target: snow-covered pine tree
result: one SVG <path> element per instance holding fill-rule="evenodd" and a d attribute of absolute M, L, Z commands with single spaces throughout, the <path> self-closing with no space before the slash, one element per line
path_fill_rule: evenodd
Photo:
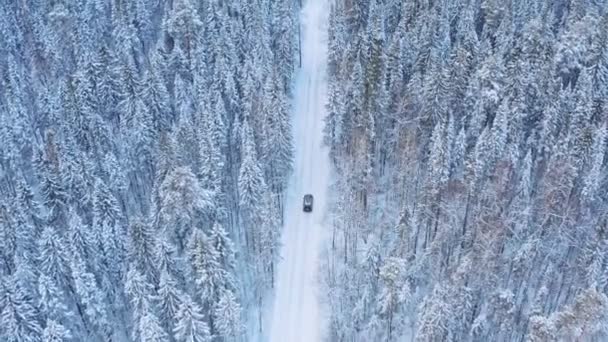
<path fill-rule="evenodd" d="M 176 316 L 176 325 L 173 331 L 176 342 L 210 342 L 212 338 L 209 331 L 209 327 L 205 320 L 205 317 L 199 305 L 195 302 L 187 295 L 185 295 L 180 306 Z"/>
<path fill-rule="evenodd" d="M 119 98 L 117 109 L 117 123 L 125 136 L 128 136 L 130 130 L 136 123 L 136 109 L 137 97 L 140 91 L 140 87 L 139 74 L 134 63 L 130 58 L 119 67 L 116 73 L 120 78 L 119 84 L 121 85 L 118 96 Z"/>
<path fill-rule="evenodd" d="M 602 169 L 604 169 L 604 162 L 607 140 L 606 142 L 607 134 L 607 123 L 602 126 L 597 128 L 593 136 L 593 144 L 590 151 L 591 155 L 589 158 L 591 167 L 584 179 L 584 185 L 581 193 L 585 201 L 593 202 L 594 198 L 598 193 L 598 191 L 603 183 L 605 176 L 602 176 Z"/>
<path fill-rule="evenodd" d="M 108 338 L 112 332 L 112 328 L 109 321 L 107 304 L 104 299 L 104 295 L 97 283 L 94 275 L 88 271 L 82 259 L 77 254 L 72 258 L 70 267 L 72 272 L 72 278 L 74 285 L 75 294 L 77 303 L 79 313 L 84 323 L 85 329 L 91 336 L 87 338 Z"/>
<path fill-rule="evenodd" d="M 73 338 L 71 332 L 59 323 L 53 320 L 47 320 L 46 325 L 43 331 L 42 336 L 42 342 L 64 342 L 68 341 Z"/>
<path fill-rule="evenodd" d="M 196 289 L 205 308 L 211 307 L 217 298 L 219 288 L 225 285 L 225 272 L 222 268 L 219 262 L 219 256 L 211 241 L 204 232 L 196 230 L 192 235 L 189 245 L 189 254 L 188 256 L 192 270 L 191 274 L 196 285 Z"/>
<path fill-rule="evenodd" d="M 402 259 L 396 258 L 388 258 L 381 267 L 379 273 L 379 277 L 382 284 L 378 300 L 379 314 L 385 317 L 386 325 L 386 337 L 390 340 L 394 333 L 395 325 L 394 318 L 400 307 L 410 299 L 409 286 L 405 281 L 403 273 L 404 264 Z"/>
<path fill-rule="evenodd" d="M 241 308 L 232 291 L 226 289 L 221 291 L 218 302 L 215 305 L 213 314 L 214 316 L 214 326 L 216 327 L 217 335 L 221 336 L 226 341 L 236 340 L 242 334 L 244 327 L 241 322 Z"/>
<path fill-rule="evenodd" d="M 295 9 L 295 1 L 271 1 L 270 3 L 272 16 L 270 29 L 272 37 L 271 45 L 274 53 L 274 64 L 279 68 L 277 77 L 279 81 L 279 88 L 280 94 L 289 95 L 291 92 L 291 80 L 293 76 L 296 65 L 297 67 L 296 53 L 298 48 L 297 43 L 296 21 L 294 17 Z"/>
<path fill-rule="evenodd" d="M 167 272 L 173 275 L 178 275 L 182 273 L 181 264 L 177 256 L 177 250 L 174 244 L 173 244 L 163 235 L 156 237 L 156 243 L 149 246 L 155 246 L 155 264 L 155 268 L 159 270 L 160 273 Z"/>
<path fill-rule="evenodd" d="M 221 209 L 221 204 L 224 199 L 224 192 L 222 179 L 222 175 L 225 169 L 226 159 L 224 152 L 227 151 L 226 147 L 226 138 L 227 134 L 224 119 L 227 115 L 221 95 L 216 93 L 207 95 L 214 97 L 215 108 L 208 108 L 210 100 L 205 100 L 199 103 L 202 116 L 197 135 L 200 158 L 200 164 L 199 177 L 203 187 L 213 192 L 214 198 L 218 208 L 216 209 Z"/>
<path fill-rule="evenodd" d="M 59 175 L 59 166 L 56 153 L 56 146 L 53 139 L 54 135 L 50 130 L 47 134 L 47 143 L 45 152 L 38 151 L 39 154 L 35 157 L 39 160 L 37 172 L 40 180 L 43 203 L 49 212 L 49 218 L 52 220 L 58 220 L 61 215 L 63 207 L 67 200 L 67 195 L 65 191 Z"/>
<path fill-rule="evenodd" d="M 556 334 L 559 339 L 576 339 L 585 336 L 591 336 L 602 329 L 602 322 L 606 321 L 605 312 L 608 300 L 605 294 L 597 291 L 595 288 L 588 288 L 576 296 L 573 302 L 560 311 L 553 313 L 551 318 L 555 325 L 555 330 Z"/>
<path fill-rule="evenodd" d="M 160 209 L 159 214 L 161 227 L 160 228 L 173 238 L 178 247 L 178 252 L 182 252 L 195 224 L 201 221 L 201 215 L 210 215 L 214 209 L 214 204 L 211 200 L 211 193 L 207 190 L 201 188 L 197 178 L 188 167 L 177 167 L 169 173 L 162 183 L 159 190 L 160 200 Z"/>
<path fill-rule="evenodd" d="M 182 299 L 184 295 L 179 289 L 177 283 L 169 273 L 163 270 L 160 277 L 160 282 L 158 286 L 157 294 L 154 298 L 157 304 L 159 312 L 159 318 L 170 331 L 173 331 L 175 324 L 175 318 L 181 304 Z"/>
<path fill-rule="evenodd" d="M 210 238 L 214 248 L 218 253 L 219 262 L 224 268 L 230 272 L 234 271 L 236 266 L 236 252 L 234 244 L 228 234 L 220 223 L 215 222 L 210 233 Z"/>
<path fill-rule="evenodd" d="M 132 314 L 132 321 L 131 338 L 134 340 L 138 340 L 145 341 L 147 327 L 143 323 L 156 323 L 157 317 L 152 317 L 150 312 L 153 308 L 151 301 L 152 300 L 153 286 L 137 268 L 132 265 L 126 275 L 125 288 L 125 292 L 129 300 Z"/>
<path fill-rule="evenodd" d="M 130 262 L 136 265 L 137 269 L 145 275 L 152 281 L 156 283 L 158 275 L 157 270 L 158 265 L 157 260 L 158 240 L 155 238 L 153 229 L 148 222 L 136 218 L 131 224 L 129 228 L 129 241 L 127 250 Z"/>
<path fill-rule="evenodd" d="M 163 26 L 167 33 L 171 35 L 185 52 L 189 56 L 193 51 L 196 45 L 200 40 L 199 36 L 202 32 L 203 23 L 198 13 L 197 9 L 192 0 L 178 0 L 173 5 L 170 11 L 164 19 Z"/>
<path fill-rule="evenodd" d="M 444 339 L 447 333 L 447 327 L 448 309 L 446 301 L 446 289 L 441 285 L 432 290 L 434 292 L 427 294 L 420 308 L 421 315 L 416 336 L 416 341 L 432 341 Z"/>
<path fill-rule="evenodd" d="M 242 132 L 242 145 L 241 149 L 242 157 L 242 162 L 240 167 L 238 179 L 239 199 L 239 203 L 241 214 L 248 223 L 249 229 L 246 229 L 245 234 L 246 240 L 250 251 L 255 251 L 259 238 L 255 229 L 256 223 L 260 221 L 259 211 L 264 199 L 263 197 L 267 192 L 266 184 L 263 173 L 259 162 L 254 139 L 248 121 L 243 121 Z"/>
<path fill-rule="evenodd" d="M 40 308 L 41 312 L 48 320 L 63 321 L 73 315 L 69 310 L 65 302 L 65 294 L 58 286 L 55 280 L 48 276 L 41 273 L 38 279 L 37 291 L 39 298 L 39 302 L 38 307 Z"/>
<path fill-rule="evenodd" d="M 172 122 L 172 113 L 170 109 L 168 90 L 160 74 L 160 65 L 153 65 L 153 67 L 148 68 L 144 73 L 143 79 L 141 83 L 141 96 L 147 106 L 148 112 L 152 119 L 154 130 L 158 132 L 167 130 Z M 151 56 L 152 62 L 158 64 L 163 63 L 159 51 L 154 51 Z"/>
<path fill-rule="evenodd" d="M 38 245 L 40 269 L 42 273 L 50 277 L 59 284 L 64 285 L 69 281 L 71 269 L 70 266 L 70 261 L 67 248 L 64 239 L 58 234 L 57 230 L 47 226 L 42 232 L 42 234 L 38 241 Z"/>
<path fill-rule="evenodd" d="M 429 174 L 428 178 L 432 196 L 436 196 L 448 180 L 449 172 L 449 163 L 450 159 L 449 150 L 450 146 L 447 140 L 446 129 L 446 122 L 440 120 L 435 126 L 431 139 L 431 143 L 429 161 Z"/>
<path fill-rule="evenodd" d="M 264 134 L 261 159 L 263 160 L 265 175 L 268 186 L 274 193 L 279 195 L 277 205 L 280 206 L 283 197 L 282 194 L 287 185 L 289 175 L 291 175 L 294 151 L 292 132 L 290 121 L 289 110 L 286 99 L 281 87 L 278 72 L 275 71 L 268 79 L 264 93 L 267 98 L 264 101 L 265 105 L 264 120 Z"/>
<path fill-rule="evenodd" d="M 38 342 L 42 331 L 39 314 L 33 301 L 30 294 L 26 293 L 24 290 L 12 276 L 5 275 L 1 280 L 0 287 L 0 308 L 3 308 L 0 312 L 0 336 L 4 341 L 11 342 L 31 341 Z"/>
<path fill-rule="evenodd" d="M 141 331 L 140 340 L 142 342 L 162 342 L 166 341 L 170 338 L 161 325 L 158 318 L 155 315 L 149 308 L 139 320 L 139 330 Z"/>
<path fill-rule="evenodd" d="M 591 82 L 588 70 L 582 69 L 576 83 L 576 99 L 574 111 L 571 115 L 569 130 L 569 145 L 573 155 L 576 159 L 579 170 L 581 169 L 586 160 L 585 158 L 593 142 L 592 135 L 592 120 L 593 111 L 591 94 L 592 96 Z"/>

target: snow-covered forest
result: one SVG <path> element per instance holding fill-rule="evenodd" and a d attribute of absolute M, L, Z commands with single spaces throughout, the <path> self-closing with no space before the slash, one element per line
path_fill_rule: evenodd
<path fill-rule="evenodd" d="M 324 299 L 331 309 L 329 341 L 606 341 L 608 322 L 608 167 L 606 158 L 608 114 L 608 2 L 599 0 L 336 0 L 330 16 L 329 97 L 325 142 L 330 146 L 333 166 L 331 236 L 328 253 L 324 257 Z"/>
<path fill-rule="evenodd" d="M 290 96 L 297 59 L 297 1 L 271 0 L 24 0 L 0 2 L 0 340 L 10 342 L 107 341 L 248 341 L 248 327 L 261 325 L 263 305 L 272 289 L 286 183 L 292 169 L 293 147 L 290 117 Z"/>
<path fill-rule="evenodd" d="M 297 325 L 313 330 L 299 339 L 325 332 L 324 340 L 333 342 L 402 341 L 608 341 L 608 0 L 331 0 L 329 16 L 321 0 L 309 8 L 305 61 L 310 70 L 294 84 L 301 62 L 300 9 L 308 0 L 0 0 L 0 341 L 15 342 L 162 342 L 251 342 L 268 335 L 268 307 L 277 292 L 279 307 L 296 311 L 300 299 L 311 301 L 316 294 L 322 306 L 310 303 L 300 316 L 273 311 L 275 340 Z M 301 191 L 316 193 L 315 215 L 299 216 Z M 282 292 L 276 289 L 280 248 L 299 247 L 287 255 Z M 323 149 L 316 144 L 318 121 L 327 96 Z M 331 161 L 330 187 L 325 195 L 325 163 L 325 148 Z M 327 310 L 310 322 L 295 321 L 319 308 Z M 315 277 L 318 256 L 320 285 L 303 282 Z M 327 43 L 319 32 L 328 16 Z M 293 131 L 303 140 L 307 146 L 294 146 Z M 290 184 L 296 166 L 302 179 Z"/>

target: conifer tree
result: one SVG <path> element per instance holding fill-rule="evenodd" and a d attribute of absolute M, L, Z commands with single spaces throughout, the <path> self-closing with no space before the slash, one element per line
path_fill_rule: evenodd
<path fill-rule="evenodd" d="M 208 237 L 203 232 L 196 230 L 192 236 L 189 247 L 189 259 L 192 270 L 192 275 L 202 302 L 207 307 L 214 303 L 218 293 L 218 288 L 225 285 L 226 279 L 226 275 L 219 262 L 219 256 L 212 243 Z"/>
<path fill-rule="evenodd" d="M 165 84 L 159 74 L 159 66 L 155 65 L 155 68 L 150 68 L 145 71 L 142 82 L 141 90 L 143 98 L 153 122 L 154 131 L 166 131 L 169 127 L 172 121 L 172 113 L 169 104 L 169 95 Z M 154 52 L 152 58 L 157 63 L 163 63 L 160 59 L 159 52 Z"/>
<path fill-rule="evenodd" d="M 448 309 L 445 300 L 445 289 L 441 288 L 435 288 L 432 293 L 428 294 L 422 304 L 421 311 L 422 315 L 416 336 L 417 341 L 433 341 L 437 339 L 443 339 L 447 331 L 447 325 L 446 327 Z"/>
<path fill-rule="evenodd" d="M 272 168 L 266 172 L 269 187 L 276 193 L 282 193 L 287 185 L 288 177 L 292 171 L 293 153 L 293 145 L 292 128 L 290 123 L 289 110 L 285 96 L 279 84 L 278 75 L 274 72 L 271 82 L 270 89 L 266 89 L 271 98 L 267 101 L 270 107 L 266 121 L 267 125 L 266 130 L 268 138 L 266 143 L 268 146 L 265 150 L 266 167 Z"/>
<path fill-rule="evenodd" d="M 9 276 L 4 276 L 0 285 L 0 306 L 2 309 L 0 312 L 0 336 L 3 340 L 12 342 L 31 341 L 38 342 L 42 331 L 40 324 L 38 313 L 30 295 L 29 296 L 13 277 Z"/>
<path fill-rule="evenodd" d="M 175 246 L 171 242 L 167 240 L 166 236 L 160 236 L 156 238 L 156 243 L 150 246 L 155 246 L 156 250 L 155 255 L 155 267 L 162 275 L 162 272 L 167 272 L 173 275 L 177 275 L 181 273 L 181 265 L 178 260 L 177 255 L 177 250 Z"/>
<path fill-rule="evenodd" d="M 223 290 L 219 296 L 219 300 L 216 304 L 214 310 L 214 325 L 217 331 L 217 334 L 227 340 L 235 339 L 242 333 L 243 327 L 241 323 L 241 309 L 232 291 L 228 290 Z"/>
<path fill-rule="evenodd" d="M 209 327 L 205 320 L 205 318 L 200 307 L 186 294 L 181 304 L 176 316 L 176 325 L 173 331 L 176 342 L 210 342 L 212 338 L 209 331 Z"/>
<path fill-rule="evenodd" d="M 68 330 L 58 322 L 51 320 L 47 320 L 46 325 L 43 331 L 42 340 L 44 342 L 60 342 L 69 341 L 72 337 L 70 331 Z"/>
<path fill-rule="evenodd" d="M 432 189 L 432 193 L 437 193 L 443 185 L 447 182 L 449 173 L 449 162 L 450 158 L 449 151 L 449 143 L 446 141 L 445 126 L 444 122 L 439 122 L 435 125 L 431 139 L 431 146 L 429 162 L 429 166 L 430 170 L 429 179 Z"/>
<path fill-rule="evenodd" d="M 255 143 L 251 129 L 247 120 L 242 125 L 242 161 L 239 173 L 238 181 L 240 197 L 240 204 L 242 208 L 252 213 L 254 212 L 256 207 L 261 203 L 262 197 L 265 192 L 266 185 L 262 171 L 259 164 Z"/>
<path fill-rule="evenodd" d="M 44 204 L 49 210 L 51 219 L 57 219 L 60 215 L 63 208 L 67 200 L 67 195 L 58 174 L 58 165 L 55 147 L 52 141 L 52 136 L 49 134 L 49 142 L 47 146 L 47 151 L 43 157 L 41 151 L 37 158 L 41 161 L 38 172 L 41 183 L 41 188 Z"/>
<path fill-rule="evenodd" d="M 152 280 L 157 280 L 157 260 L 158 241 L 154 235 L 154 231 L 147 221 L 146 223 L 140 219 L 135 219 L 131 224 L 129 230 L 129 237 L 128 252 L 129 258 L 134 265 Z"/>
<path fill-rule="evenodd" d="M 64 292 L 59 288 L 54 280 L 48 276 L 41 274 L 38 279 L 38 283 L 39 307 L 42 313 L 49 319 L 54 320 L 58 320 L 64 317 L 68 318 L 72 315 L 64 301 Z"/>
<path fill-rule="evenodd" d="M 65 242 L 62 237 L 58 235 L 56 230 L 47 226 L 43 231 L 38 243 L 38 248 L 40 255 L 39 259 L 41 270 L 42 272 L 56 281 L 60 284 L 65 284 L 69 278 L 71 270 L 70 267 L 70 261 Z"/>
<path fill-rule="evenodd" d="M 215 222 L 210 233 L 210 238 L 214 248 L 218 253 L 219 260 L 222 266 L 226 269 L 230 271 L 234 270 L 236 266 L 236 253 L 234 244 L 226 231 L 223 227 L 219 222 Z"/>
<path fill-rule="evenodd" d="M 293 10 L 294 2 L 288 1 L 273 1 L 271 3 L 273 16 L 271 25 L 272 35 L 272 44 L 275 55 L 275 62 L 279 67 L 280 86 L 279 90 L 281 93 L 290 94 L 290 83 L 296 64 L 294 58 L 297 47 L 295 46 L 296 38 L 296 24 L 293 17 L 294 9 Z"/>
<path fill-rule="evenodd" d="M 591 164 L 591 168 L 585 178 L 582 194 L 586 201 L 592 201 L 597 193 L 600 186 L 604 181 L 601 170 L 604 168 L 603 161 L 605 157 L 606 143 L 606 138 L 607 134 L 606 129 L 606 123 L 603 126 L 598 128 L 595 133 L 593 139 L 593 145 L 591 149 L 591 156 L 589 159 Z"/>
<path fill-rule="evenodd" d="M 168 335 L 163 329 L 158 319 L 152 312 L 148 310 L 144 313 L 139 322 L 141 333 L 140 341 L 153 342 L 163 342 L 168 340 Z"/>
<path fill-rule="evenodd" d="M 214 206 L 211 200 L 211 192 L 201 188 L 197 179 L 190 169 L 186 167 L 178 167 L 169 173 L 162 183 L 159 190 L 160 198 L 160 216 L 164 229 L 175 229 L 167 232 L 175 237 L 180 252 L 183 251 L 186 241 L 199 217 L 197 214 L 208 215 L 213 212 Z"/>
<path fill-rule="evenodd" d="M 79 314 L 84 315 L 81 319 L 86 320 L 86 324 L 94 327 L 100 336 L 106 336 L 112 330 L 108 318 L 107 306 L 104 300 L 104 297 L 97 283 L 93 274 L 87 271 L 86 267 L 83 261 L 77 256 L 72 261 L 71 268 L 75 291 L 78 297 L 76 300 L 83 309 Z"/>
<path fill-rule="evenodd" d="M 142 323 L 156 323 L 157 317 L 151 317 L 150 309 L 152 311 L 151 298 L 153 287 L 139 270 L 132 266 L 131 266 L 126 275 L 125 292 L 129 299 L 132 310 L 132 323 L 133 327 L 132 334 L 132 339 L 137 340 L 145 340 L 147 327 Z"/>
<path fill-rule="evenodd" d="M 175 318 L 181 304 L 183 293 L 178 288 L 178 284 L 167 271 L 161 273 L 157 296 L 155 297 L 159 311 L 159 318 L 172 330 L 175 326 Z"/>
<path fill-rule="evenodd" d="M 164 28 L 175 38 L 183 49 L 189 54 L 199 40 L 199 35 L 203 26 L 203 23 L 200 18 L 197 10 L 192 0 L 178 0 L 173 5 L 172 9 L 168 14 L 163 24 Z"/>

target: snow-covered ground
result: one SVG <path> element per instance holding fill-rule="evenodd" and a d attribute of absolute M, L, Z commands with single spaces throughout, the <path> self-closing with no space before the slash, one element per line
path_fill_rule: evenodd
<path fill-rule="evenodd" d="M 276 289 L 270 322 L 269 341 L 274 342 L 321 341 L 327 308 L 321 308 L 318 281 L 319 256 L 326 230 L 324 224 L 326 197 L 330 164 L 327 150 L 322 144 L 322 135 L 325 113 L 326 94 L 327 28 L 329 5 L 327 0 L 305 0 L 301 14 L 301 38 L 302 64 L 298 77 L 295 90 L 293 123 L 295 143 L 295 167 L 290 186 L 285 212 L 285 223 L 282 235 L 281 261 L 279 262 Z M 303 213 L 302 198 L 307 192 L 314 195 L 313 213 Z"/>

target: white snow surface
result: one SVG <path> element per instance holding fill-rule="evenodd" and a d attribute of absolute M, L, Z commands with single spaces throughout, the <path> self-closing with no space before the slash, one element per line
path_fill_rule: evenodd
<path fill-rule="evenodd" d="M 327 149 L 322 143 L 327 88 L 326 79 L 327 53 L 327 27 L 329 11 L 328 0 L 304 0 L 304 4 L 300 16 L 302 64 L 295 84 L 293 121 L 295 153 L 294 171 L 290 184 L 285 210 L 285 219 L 281 240 L 282 244 L 273 307 L 271 313 L 270 328 L 268 337 L 271 342 L 295 342 L 300 341 L 313 342 L 322 340 L 325 318 L 328 308 L 322 307 L 320 300 L 318 271 L 321 247 L 324 242 L 327 229 L 324 224 L 330 163 Z M 313 210 L 310 214 L 303 212 L 303 196 L 308 193 L 314 196 Z"/>

